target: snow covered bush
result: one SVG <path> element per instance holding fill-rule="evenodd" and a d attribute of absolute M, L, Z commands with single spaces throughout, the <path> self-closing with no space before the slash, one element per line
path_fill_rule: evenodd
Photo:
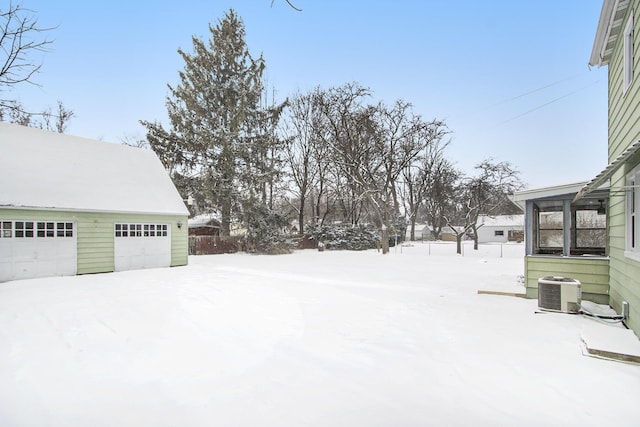
<path fill-rule="evenodd" d="M 355 225 L 357 226 L 339 224 L 335 225 L 321 225 L 311 224 L 306 227 L 306 231 L 316 242 L 324 244 L 325 249 L 330 250 L 363 250 L 375 248 L 379 245 L 379 236 L 377 231 L 373 226 Z"/>

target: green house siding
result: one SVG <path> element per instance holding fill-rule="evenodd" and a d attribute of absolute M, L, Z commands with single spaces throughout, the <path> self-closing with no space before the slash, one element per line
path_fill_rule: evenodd
<path fill-rule="evenodd" d="M 623 301 L 628 301 L 630 312 L 625 324 L 640 335 L 640 262 L 625 256 L 627 240 L 626 208 L 627 204 L 625 192 L 613 191 L 609 209 L 609 254 L 611 259 L 610 266 L 610 299 L 609 303 L 614 310 L 621 314 Z M 613 189 L 625 187 L 626 174 L 636 166 L 640 160 L 637 155 L 632 158 L 611 177 L 611 185 Z M 633 138 L 632 142 L 640 139 L 640 128 Z M 636 116 L 635 121 L 636 127 L 638 118 Z"/>
<path fill-rule="evenodd" d="M 114 253 L 113 220 L 101 214 L 80 214 L 78 220 L 77 226 L 78 232 L 78 274 L 105 272 L 114 270 Z"/>
<path fill-rule="evenodd" d="M 119 222 L 132 223 L 165 223 L 170 225 L 171 231 L 171 266 L 187 265 L 188 259 L 188 230 L 187 216 L 106 213 L 56 211 L 16 209 L 0 209 L 0 218 L 15 220 L 71 221 L 76 223 L 77 249 L 77 274 L 97 273 L 114 271 L 114 224 Z M 177 228 L 180 221 L 182 228 Z"/>
<path fill-rule="evenodd" d="M 527 298 L 538 298 L 538 279 L 549 275 L 574 278 L 581 282 L 583 299 L 602 304 L 609 304 L 609 259 L 605 258 L 557 257 L 541 256 L 525 256 L 525 281 Z"/>
<path fill-rule="evenodd" d="M 624 92 L 623 66 L 624 62 L 623 41 L 622 33 L 619 37 L 608 65 L 609 69 L 609 119 L 608 152 L 609 163 L 628 147 L 640 138 L 640 71 L 640 0 L 633 0 L 627 9 L 627 15 L 622 22 L 625 27 L 630 14 L 634 12 L 634 52 L 633 79 L 628 89 Z M 620 313 L 623 300 L 629 303 L 630 314 L 626 324 L 638 334 L 640 334 L 640 262 L 634 260 L 625 256 L 626 242 L 626 192 L 614 190 L 624 188 L 626 174 L 640 162 L 639 156 L 637 154 L 611 176 L 610 184 L 612 191 L 609 207 L 609 241 L 610 269 L 610 305 Z"/>

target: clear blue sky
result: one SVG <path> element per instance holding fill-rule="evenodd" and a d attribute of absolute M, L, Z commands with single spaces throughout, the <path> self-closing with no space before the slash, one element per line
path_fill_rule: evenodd
<path fill-rule="evenodd" d="M 399 98 L 411 102 L 424 119 L 444 119 L 453 133 L 449 155 L 461 169 L 472 173 L 473 166 L 487 157 L 512 162 L 530 188 L 589 180 L 607 164 L 607 68 L 589 70 L 587 65 L 603 0 L 466 0 L 454 1 L 416 0 L 381 1 L 361 0 L 291 0 L 304 11 L 298 13 L 279 0 L 271 8 L 271 0 L 189 0 L 165 2 L 111 0 L 107 2 L 32 0 L 20 0 L 22 6 L 34 10 L 42 26 L 57 26 L 49 35 L 54 41 L 51 51 L 42 56 L 42 72 L 34 79 L 42 88 L 23 86 L 14 90 L 12 95 L 32 110 L 53 106 L 59 99 L 76 114 L 67 133 L 119 143 L 124 137 L 144 137 L 144 129 L 138 123 L 139 119 L 166 121 L 167 84 L 175 84 L 183 64 L 176 49 L 191 50 L 191 35 L 209 38 L 208 23 L 216 24 L 231 7 L 244 19 L 249 49 L 255 58 L 262 52 L 267 66 L 266 79 L 280 101 L 297 91 L 305 92 L 319 85 L 326 88 L 355 81 L 372 89 L 376 100 L 381 99 L 390 104 Z"/>

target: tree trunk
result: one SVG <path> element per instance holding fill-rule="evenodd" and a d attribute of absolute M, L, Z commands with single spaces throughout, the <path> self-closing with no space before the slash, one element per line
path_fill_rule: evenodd
<path fill-rule="evenodd" d="M 318 188 L 318 192 L 314 201 L 314 223 L 322 225 L 324 219 L 321 215 L 322 209 L 322 199 L 324 191 L 324 181 L 320 180 L 318 183 L 319 187 Z"/>
<path fill-rule="evenodd" d="M 231 212 L 231 203 L 226 201 L 225 201 L 221 209 L 221 230 L 220 232 L 222 236 L 230 236 Z"/>
<path fill-rule="evenodd" d="M 410 241 L 414 241 L 416 240 L 415 235 L 416 217 L 414 214 L 410 219 Z"/>
<path fill-rule="evenodd" d="M 473 225 L 472 228 L 472 230 L 474 234 L 474 250 L 478 250 L 478 236 L 477 229 L 475 225 Z"/>
<path fill-rule="evenodd" d="M 432 238 L 435 240 L 442 240 L 441 234 L 442 232 L 442 227 L 431 226 L 433 227 L 432 236 Z"/>
<path fill-rule="evenodd" d="M 384 225 L 383 224 L 381 231 L 381 243 L 382 253 L 385 254 L 389 253 L 389 237 L 388 228 Z"/>
<path fill-rule="evenodd" d="M 299 228 L 299 233 L 300 235 L 304 235 L 304 220 L 305 202 L 305 198 L 301 196 L 299 214 L 298 218 Z"/>
<path fill-rule="evenodd" d="M 464 233 L 460 234 L 457 234 L 456 236 L 456 240 L 457 254 L 462 254 L 462 238 L 464 234 Z"/>

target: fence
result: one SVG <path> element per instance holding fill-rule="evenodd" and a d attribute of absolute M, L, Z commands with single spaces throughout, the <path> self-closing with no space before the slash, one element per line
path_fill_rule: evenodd
<path fill-rule="evenodd" d="M 482 243 L 478 245 L 478 250 L 473 250 L 473 241 L 463 241 L 461 246 L 462 256 L 471 257 L 512 258 L 525 257 L 524 243 Z M 446 256 L 456 253 L 456 242 L 431 241 L 417 242 L 405 242 L 408 244 L 415 244 L 416 247 L 420 247 L 426 249 L 427 255 L 432 256 Z"/>
<path fill-rule="evenodd" d="M 214 254 L 235 253 L 243 250 L 242 237 L 234 236 L 189 236 L 189 255 L 201 255 Z"/>

